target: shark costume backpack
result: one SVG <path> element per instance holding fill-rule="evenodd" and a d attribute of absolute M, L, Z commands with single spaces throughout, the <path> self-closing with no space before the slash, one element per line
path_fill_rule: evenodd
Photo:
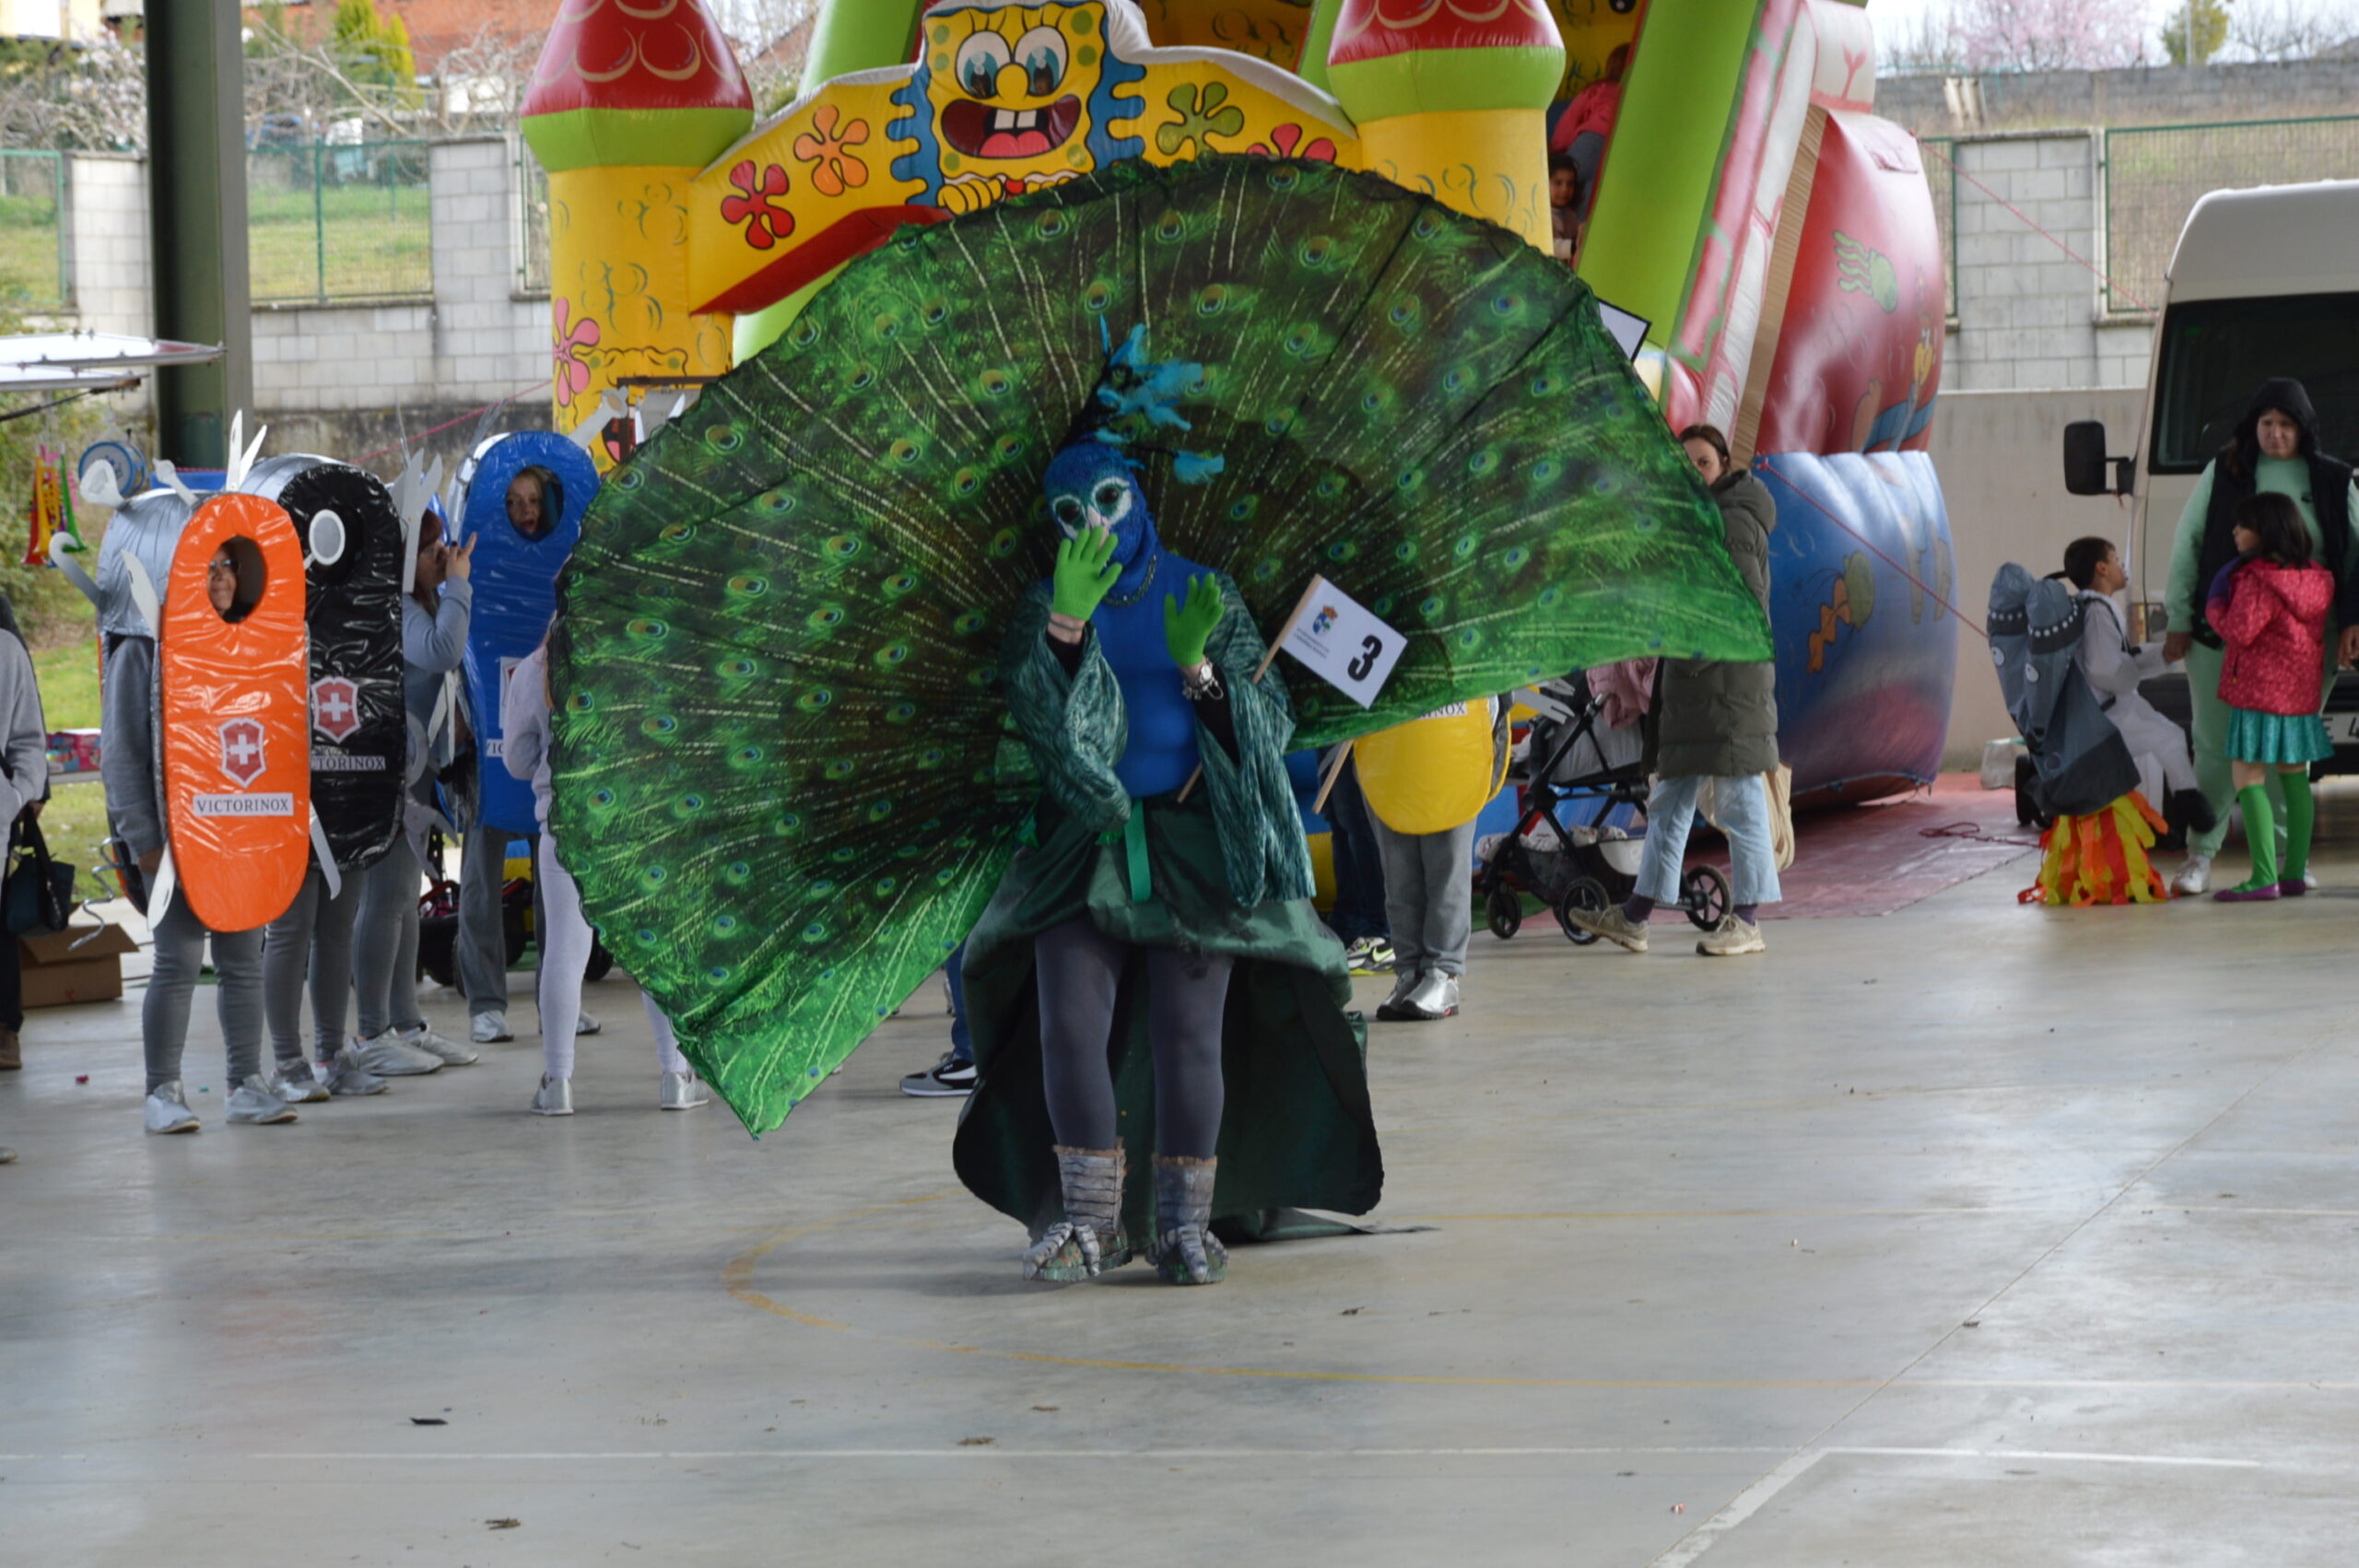
<path fill-rule="evenodd" d="M 2162 902 L 2170 896 L 2150 854 L 2166 825 L 2138 791 L 2138 766 L 2080 668 L 2076 653 L 2085 628 L 2084 608 L 2067 584 L 2053 579 L 2035 579 L 2023 566 L 2008 562 L 1993 579 L 1987 622 L 1992 657 L 2006 704 L 2026 742 L 2034 769 L 2033 797 L 2052 822 L 2042 837 L 2043 860 L 2038 883 L 2020 895 L 2022 901 L 2076 905 Z"/>
<path fill-rule="evenodd" d="M 311 795 L 302 554 L 288 515 L 276 502 L 246 494 L 221 495 L 199 502 L 185 494 L 159 490 L 123 507 L 106 531 L 96 583 L 101 635 L 150 638 L 156 642 L 155 750 L 168 850 L 150 889 L 147 911 L 151 922 L 179 895 L 208 930 L 233 933 L 264 925 L 285 911 L 302 883 L 316 835 Z M 238 570 L 237 598 L 227 616 L 214 609 L 207 593 L 208 563 L 226 546 Z"/>
<path fill-rule="evenodd" d="M 389 491 L 375 476 L 346 464 L 310 454 L 264 459 L 249 474 L 243 490 L 281 504 L 305 553 L 312 802 L 341 874 L 349 875 L 370 867 L 390 851 L 401 829 L 406 727 L 404 706 L 400 605 L 406 536 Z"/>
<path fill-rule="evenodd" d="M 545 638 L 557 605 L 557 579 L 580 538 L 582 517 L 600 484 L 592 460 L 564 437 L 543 432 L 518 432 L 491 437 L 478 445 L 460 472 L 456 511 L 460 543 L 473 539 L 474 603 L 464 659 L 466 690 L 478 761 L 477 824 L 526 837 L 538 830 L 532 786 L 500 767 L 502 701 L 508 678 Z M 554 493 L 544 497 L 546 531 L 531 539 L 510 521 L 506 499 L 512 482 L 529 467 L 555 475 Z"/>

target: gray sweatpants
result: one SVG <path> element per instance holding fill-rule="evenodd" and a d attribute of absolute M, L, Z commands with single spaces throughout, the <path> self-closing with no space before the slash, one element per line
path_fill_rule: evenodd
<path fill-rule="evenodd" d="M 200 975 L 206 938 L 210 934 L 217 978 L 217 1009 L 226 1047 L 228 1081 L 223 1087 L 224 1096 L 247 1077 L 259 1073 L 263 1024 L 261 963 L 263 931 L 259 929 L 236 933 L 209 933 L 191 910 L 185 896 L 177 895 L 153 929 L 153 963 L 141 1013 L 148 1093 L 180 1078 L 194 993 Z"/>
<path fill-rule="evenodd" d="M 1473 820 L 1444 832 L 1410 836 L 1394 831 L 1371 811 L 1370 815 L 1381 858 L 1386 885 L 1386 904 L 1397 976 L 1412 976 L 1430 969 L 1461 977 L 1472 930 L 1472 857 L 1476 825 Z"/>
<path fill-rule="evenodd" d="M 286 913 L 264 929 L 262 965 L 264 1014 L 276 1060 L 283 1066 L 304 1059 L 300 1021 L 302 995 L 308 976 L 311 991 L 315 1058 L 325 1062 L 342 1047 L 352 977 L 353 930 L 367 872 L 346 872 L 339 895 L 330 898 L 323 874 L 316 864 L 308 869 L 304 883 Z"/>
<path fill-rule="evenodd" d="M 390 853 L 364 873 L 353 936 L 352 961 L 359 1038 L 371 1039 L 391 1027 L 408 1034 L 423 1024 L 416 992 L 419 911 L 423 872 L 411 838 L 405 833 Z"/>
<path fill-rule="evenodd" d="M 466 834 L 463 848 L 456 947 L 457 966 L 471 1016 L 505 1012 L 508 1005 L 506 938 L 502 905 L 507 845 L 521 837 L 500 829 L 480 827 Z"/>

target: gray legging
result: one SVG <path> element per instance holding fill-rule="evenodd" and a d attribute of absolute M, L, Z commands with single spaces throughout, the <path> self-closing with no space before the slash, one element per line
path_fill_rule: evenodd
<path fill-rule="evenodd" d="M 527 836 L 480 826 L 464 836 L 456 947 L 457 968 L 471 1016 L 504 1012 L 508 1004 L 507 954 L 502 893 L 506 878 L 507 848 L 511 841 Z"/>
<path fill-rule="evenodd" d="M 1045 1095 L 1054 1136 L 1063 1147 L 1101 1150 L 1115 1146 L 1118 1120 L 1109 1048 L 1118 983 L 1129 952 L 1128 945 L 1099 931 L 1084 917 L 1041 931 L 1035 939 Z M 1157 947 L 1146 949 L 1150 1040 L 1156 1093 L 1157 1153 L 1169 1157 L 1208 1159 L 1215 1157 L 1224 1103 L 1221 1054 L 1223 1010 L 1233 966 L 1231 958 Z"/>
<path fill-rule="evenodd" d="M 412 838 L 405 833 L 388 854 L 363 875 L 358 909 L 354 927 L 352 965 L 358 1000 L 358 1034 L 362 1039 L 373 1039 L 390 1027 L 410 1034 L 424 1024 L 416 991 L 422 867 Z"/>
<path fill-rule="evenodd" d="M 228 1077 L 223 1094 L 259 1071 L 263 1023 L 261 965 L 263 932 L 259 929 L 235 933 L 209 933 L 191 910 L 184 895 L 177 895 L 153 930 L 153 962 L 142 1012 L 147 1093 L 180 1078 L 194 992 L 199 977 L 206 938 L 210 934 L 217 980 L 217 1009 L 226 1047 Z"/>
<path fill-rule="evenodd" d="M 265 928 L 262 961 L 264 1013 L 275 1058 L 282 1067 L 304 1059 L 299 1012 L 307 975 L 311 984 L 314 1029 L 314 1056 L 325 1062 L 341 1048 L 352 977 L 353 930 L 366 872 L 346 872 L 339 895 L 330 898 L 322 872 L 315 865 L 308 870 L 303 885 L 287 912 Z"/>

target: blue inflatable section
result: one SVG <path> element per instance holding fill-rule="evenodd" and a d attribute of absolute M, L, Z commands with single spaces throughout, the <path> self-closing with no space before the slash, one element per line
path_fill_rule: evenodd
<path fill-rule="evenodd" d="M 1932 780 L 1944 751 L 1957 653 L 1954 553 L 1945 505 L 1930 455 L 1916 451 L 1875 454 L 1772 454 L 1756 458 L 1753 470 L 1774 495 L 1778 524 L 1770 541 L 1772 621 L 1776 638 L 1781 753 L 1797 795 L 1865 800 Z"/>
<path fill-rule="evenodd" d="M 581 519 L 600 484 L 592 459 L 567 438 L 545 432 L 516 432 L 490 438 L 476 448 L 460 475 L 460 538 L 473 541 L 473 608 L 464 667 L 478 757 L 480 824 L 525 836 L 538 831 L 530 783 L 513 778 L 501 763 L 501 700 L 509 673 L 540 645 L 555 614 L 557 578 L 579 539 Z M 534 465 L 554 474 L 563 498 L 553 525 L 538 539 L 528 539 L 509 519 L 506 496 L 519 472 Z"/>

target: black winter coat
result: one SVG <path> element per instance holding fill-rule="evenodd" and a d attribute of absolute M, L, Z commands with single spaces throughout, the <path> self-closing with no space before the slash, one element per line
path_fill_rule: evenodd
<path fill-rule="evenodd" d="M 1772 771 L 1779 765 L 1775 662 L 1740 663 L 1691 660 L 1664 661 L 1658 689 L 1659 725 L 1655 770 L 1662 777 L 1738 777 Z M 1767 488 L 1744 468 L 1731 471 L 1711 487 L 1723 516 L 1728 549 L 1744 580 L 1767 614 L 1769 594 L 1768 536 L 1776 525 L 1775 503 Z"/>

